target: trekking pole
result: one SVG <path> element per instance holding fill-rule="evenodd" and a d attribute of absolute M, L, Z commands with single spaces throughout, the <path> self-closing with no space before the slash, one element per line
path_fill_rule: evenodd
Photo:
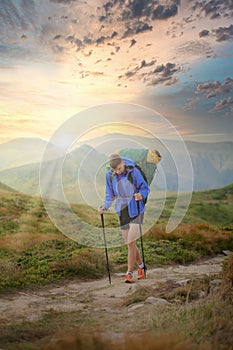
<path fill-rule="evenodd" d="M 140 209 L 140 204 L 138 200 L 137 202 L 137 206 L 139 218 L 139 223 L 140 237 L 141 245 L 142 259 L 144 267 L 145 279 L 146 277 L 146 269 L 147 269 L 145 264 L 144 251 L 143 243 L 142 232 L 141 216 Z"/>
<path fill-rule="evenodd" d="M 101 220 L 103 232 L 104 240 L 105 249 L 106 261 L 107 270 L 108 272 L 109 282 L 111 285 L 111 278 L 109 264 L 108 257 L 107 244 L 105 231 L 104 220 L 104 216 L 105 215 L 101 214 Z"/>

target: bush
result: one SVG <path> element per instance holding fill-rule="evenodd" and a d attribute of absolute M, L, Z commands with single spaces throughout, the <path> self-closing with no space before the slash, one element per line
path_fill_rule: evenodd
<path fill-rule="evenodd" d="M 223 280 L 220 294 L 222 298 L 226 299 L 231 303 L 233 303 L 233 254 L 226 259 L 225 260 L 223 266 Z"/>
<path fill-rule="evenodd" d="M 61 240 L 56 239 L 52 240 L 44 241 L 43 242 L 21 252 L 16 256 L 11 256 L 6 262 L 6 259 L 2 260 L 2 264 L 0 267 L 0 275 L 1 279 L 0 284 L 0 290 L 4 290 L 10 288 L 20 288 L 32 285 L 40 285 L 65 278 L 79 276 L 79 277 L 94 278 L 98 278 L 104 275 L 106 272 L 105 260 L 104 255 L 101 250 L 85 248 L 74 242 L 69 240 Z"/>

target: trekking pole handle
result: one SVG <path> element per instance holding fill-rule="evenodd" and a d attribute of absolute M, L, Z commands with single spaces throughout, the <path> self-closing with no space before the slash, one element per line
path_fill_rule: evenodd
<path fill-rule="evenodd" d="M 102 212 L 100 215 L 101 217 L 101 221 L 102 227 L 104 230 L 104 216 Z"/>

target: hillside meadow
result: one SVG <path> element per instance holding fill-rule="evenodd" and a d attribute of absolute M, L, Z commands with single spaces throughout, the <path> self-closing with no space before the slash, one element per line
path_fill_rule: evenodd
<path fill-rule="evenodd" d="M 105 256 L 102 249 L 86 247 L 75 242 L 62 235 L 50 220 L 40 198 L 21 194 L 12 190 L 5 185 L 1 185 L 0 220 L 0 252 L 1 274 L 0 291 L 34 285 L 39 285 L 77 276 L 84 278 L 100 278 L 106 273 L 105 264 Z M 190 206 L 181 224 L 170 234 L 165 233 L 165 226 L 175 201 L 175 197 L 168 197 L 163 211 L 159 219 L 149 230 L 143 238 L 145 247 L 145 260 L 149 266 L 176 263 L 188 263 L 202 257 L 220 253 L 224 250 L 233 250 L 233 184 L 217 190 L 194 192 Z M 75 205 L 71 208 L 82 220 L 94 226 L 101 227 L 100 217 L 96 209 L 82 205 Z M 109 253 L 112 272 L 126 267 L 127 257 L 127 248 L 124 246 L 116 248 L 110 248 Z M 106 214 L 105 219 L 105 226 L 118 226 L 118 220 L 115 214 Z"/>
<path fill-rule="evenodd" d="M 14 293 L 32 291 L 52 285 L 61 285 L 73 280 L 94 281 L 107 276 L 104 250 L 85 246 L 73 241 L 62 235 L 49 219 L 40 198 L 27 196 L 0 185 L 0 293 L 3 298 Z M 172 195 L 167 198 L 163 212 L 159 219 L 143 237 L 146 263 L 149 269 L 177 264 L 187 265 L 220 254 L 224 251 L 233 251 L 233 184 L 217 190 L 194 192 L 189 209 L 181 224 L 170 234 L 165 233 L 165 226 L 174 203 L 175 199 Z M 188 289 L 179 291 L 187 302 L 183 306 L 177 305 L 161 314 L 160 320 L 153 320 L 150 324 L 150 335 L 146 334 L 146 349 L 231 349 L 232 319 L 233 315 L 232 304 L 233 269 L 232 256 L 225 259 L 222 276 L 213 276 L 222 280 L 221 288 L 212 300 L 191 302 L 191 296 L 197 290 L 207 290 L 212 282 L 209 278 L 201 282 L 194 279 Z M 86 322 L 74 324 L 74 313 L 51 314 L 39 322 L 33 322 L 17 325 L 16 323 L 6 326 L 0 322 L 1 333 L 0 344 L 4 349 L 81 349 L 127 349 L 130 343 L 132 349 L 141 349 L 145 339 L 139 333 L 137 339 L 124 335 L 124 342 L 106 342 L 105 338 L 91 329 Z M 111 274 L 125 272 L 127 265 L 127 248 L 124 246 L 108 249 Z M 101 228 L 101 221 L 96 209 L 75 204 L 72 208 L 83 221 Z M 124 303 L 136 303 L 148 296 L 151 291 L 143 289 L 132 294 L 133 301 L 126 298 Z M 106 226 L 115 226 L 119 223 L 115 214 L 109 214 L 105 216 Z M 67 328 L 68 336 L 57 335 L 57 330 L 63 327 Z M 61 341 L 45 346 L 49 339 L 61 336 Z M 162 296 L 169 300 L 173 298 L 166 288 Z M 213 337 L 214 331 L 218 335 Z M 169 340 L 166 334 L 170 334 Z"/>

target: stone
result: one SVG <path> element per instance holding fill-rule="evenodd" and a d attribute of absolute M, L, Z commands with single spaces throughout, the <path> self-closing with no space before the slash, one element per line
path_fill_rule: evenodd
<path fill-rule="evenodd" d="M 181 286 L 185 286 L 189 281 L 190 283 L 190 279 L 184 279 L 182 280 L 177 280 L 176 283 L 177 284 Z"/>
<path fill-rule="evenodd" d="M 140 288 L 138 284 L 134 283 L 132 284 L 131 284 L 127 292 L 129 293 L 133 293 L 139 289 Z"/>
<path fill-rule="evenodd" d="M 233 254 L 233 252 L 229 250 L 223 250 L 222 252 L 224 255 L 229 256 Z"/>
<path fill-rule="evenodd" d="M 158 298 L 152 296 L 148 297 L 145 301 L 145 303 L 152 304 L 169 304 L 169 303 L 166 299 Z"/>
<path fill-rule="evenodd" d="M 129 309 L 130 311 L 135 310 L 144 306 L 144 304 L 133 304 L 133 305 L 129 307 Z"/>

